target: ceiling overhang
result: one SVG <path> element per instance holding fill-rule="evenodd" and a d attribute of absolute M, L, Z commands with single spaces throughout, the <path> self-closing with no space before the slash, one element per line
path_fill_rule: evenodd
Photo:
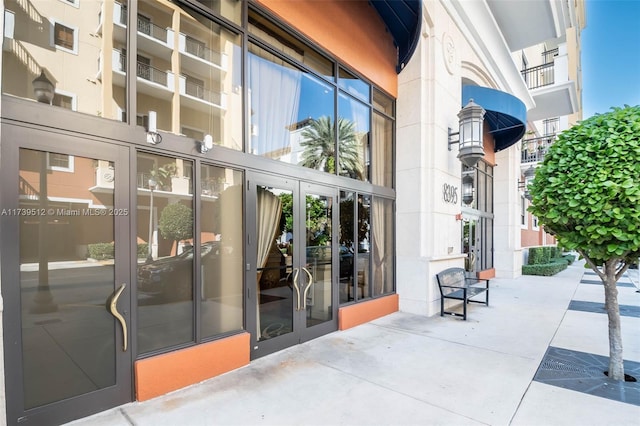
<path fill-rule="evenodd" d="M 392 36 L 395 44 L 398 50 L 398 61 L 396 67 L 398 73 L 403 69 L 411 57 L 418 43 L 420 32 L 420 28 L 422 17 L 422 9 L 420 0 L 370 0 L 370 2 L 384 22 L 389 32 Z"/>
<path fill-rule="evenodd" d="M 496 152 L 506 149 L 520 140 L 526 131 L 527 113 L 525 104 L 519 99 L 511 94 L 494 89 L 479 86 L 467 85 L 462 88 L 462 103 L 463 107 L 472 98 L 476 104 L 482 106 L 485 110 L 485 121 L 489 124 L 490 132 L 494 138 Z"/>

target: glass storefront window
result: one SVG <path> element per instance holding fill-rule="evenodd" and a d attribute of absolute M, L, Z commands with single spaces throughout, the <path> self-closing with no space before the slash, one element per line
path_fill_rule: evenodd
<path fill-rule="evenodd" d="M 341 93 L 339 97 L 338 109 L 339 113 L 338 118 L 338 137 L 339 167 L 340 175 L 364 181 L 369 181 L 369 175 L 370 157 L 369 148 L 371 109 L 362 103 L 348 96 Z"/>
<path fill-rule="evenodd" d="M 371 86 L 363 80 L 358 78 L 352 74 L 341 68 L 340 67 L 339 74 L 339 87 L 344 91 L 355 97 L 359 98 L 361 100 L 368 103 L 370 101 L 371 91 Z"/>
<path fill-rule="evenodd" d="M 28 14 L 24 5 L 17 1 L 5 1 L 2 83 L 3 93 L 52 105 L 70 110 L 114 120 L 122 120 L 126 102 L 125 97 L 126 70 L 123 53 L 126 43 L 127 2 L 103 1 L 86 1 L 78 3 L 59 1 L 28 2 Z"/>
<path fill-rule="evenodd" d="M 281 60 L 255 45 L 251 45 L 249 55 L 250 115 L 250 153 L 288 163 L 316 169 L 335 174 L 334 88 L 317 78 Z"/>
<path fill-rule="evenodd" d="M 201 221 L 200 225 L 201 259 L 201 334 L 204 339 L 218 334 L 243 329 L 243 270 L 244 242 L 242 237 L 243 225 L 242 215 L 237 212 L 243 212 L 243 173 L 236 170 L 208 165 L 201 165 Z"/>
<path fill-rule="evenodd" d="M 357 244 L 356 267 L 356 282 L 358 290 L 358 294 L 357 298 L 366 298 L 371 297 L 370 286 L 371 283 L 370 274 L 371 235 L 370 237 L 371 195 L 358 195 L 358 199 L 356 208 L 357 220 Z"/>
<path fill-rule="evenodd" d="M 138 324 L 137 337 L 139 353 L 144 353 L 193 341 L 193 275 L 194 267 L 193 226 L 194 222 L 192 180 L 185 171 L 193 169 L 192 163 L 185 160 L 143 153 L 137 155 L 137 224 L 138 256 L 137 270 Z"/>
<path fill-rule="evenodd" d="M 372 145 L 371 149 L 372 159 L 371 164 L 372 174 L 371 179 L 372 183 L 381 186 L 392 187 L 393 183 L 393 121 L 390 119 L 374 111 L 373 118 Z"/>
<path fill-rule="evenodd" d="M 251 10 L 249 13 L 249 32 L 284 54 L 315 71 L 320 75 L 330 80 L 334 80 L 335 76 L 334 67 L 332 62 L 300 40 L 287 32 L 269 20 Z"/>
<path fill-rule="evenodd" d="M 393 204 L 392 200 L 375 197 L 373 198 L 372 231 L 374 245 L 373 284 L 373 292 L 374 296 L 380 295 L 393 292 L 394 288 L 394 247 L 393 243 L 394 237 Z"/>

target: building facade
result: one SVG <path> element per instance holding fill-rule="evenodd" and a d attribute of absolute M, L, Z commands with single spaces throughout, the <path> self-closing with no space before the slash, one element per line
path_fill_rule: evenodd
<path fill-rule="evenodd" d="M 7 423 L 58 424 L 135 400 L 146 400 L 248 364 L 257 357 L 400 310 L 426 315 L 437 314 L 439 301 L 434 274 L 450 266 L 465 267 L 471 275 L 514 277 L 519 275 L 522 258 L 519 182 L 525 132 L 556 113 L 529 116 L 541 106 L 519 63 L 526 49 L 560 38 L 579 45 L 579 31 L 569 37 L 582 4 L 527 2 L 541 27 L 553 26 L 553 36 L 539 31 L 529 40 L 511 40 L 520 36 L 495 2 L 421 1 L 208 0 L 5 0 L 3 4 L 2 101 L 0 107 L 0 282 L 2 290 L 3 405 Z M 483 110 L 481 131 L 469 135 L 458 114 L 471 99 Z M 461 153 L 470 139 L 485 153 L 478 162 L 469 163 Z M 579 82 L 579 71 L 568 78 Z"/>

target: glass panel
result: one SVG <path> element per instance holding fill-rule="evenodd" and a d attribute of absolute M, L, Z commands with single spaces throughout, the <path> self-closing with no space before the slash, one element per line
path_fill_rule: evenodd
<path fill-rule="evenodd" d="M 363 101 L 368 103 L 370 101 L 371 87 L 369 84 L 357 77 L 341 68 L 340 67 L 339 74 L 339 87 L 346 92 L 353 96 L 358 98 Z"/>
<path fill-rule="evenodd" d="M 373 105 L 375 109 L 391 117 L 394 117 L 394 103 L 393 99 L 387 96 L 380 91 L 374 88 L 373 93 Z"/>
<path fill-rule="evenodd" d="M 292 332 L 293 328 L 294 297 L 293 293 L 292 260 L 294 256 L 293 235 L 293 199 L 291 191 L 273 188 L 258 186 L 256 211 L 257 221 L 257 290 L 258 297 L 257 312 L 257 328 L 258 340 L 265 340 Z"/>
<path fill-rule="evenodd" d="M 14 213 L 20 217 L 19 241 L 23 370 L 25 408 L 28 409 L 115 385 L 115 320 L 104 307 L 105 302 L 114 290 L 115 269 L 114 252 L 114 164 L 107 161 L 20 149 L 19 166 L 20 210 Z M 73 158 L 74 169 L 56 170 L 48 166 L 48 157 Z"/>
<path fill-rule="evenodd" d="M 373 159 L 371 167 L 372 171 L 372 183 L 381 186 L 392 187 L 393 180 L 393 121 L 375 112 L 373 118 L 373 130 L 372 155 Z"/>
<path fill-rule="evenodd" d="M 374 295 L 378 295 L 393 292 L 394 288 L 394 263 L 393 236 L 394 226 L 393 217 L 393 201 L 386 199 L 375 197 L 373 199 L 373 230 L 374 252 L 374 261 L 373 270 L 374 278 L 373 283 Z"/>
<path fill-rule="evenodd" d="M 360 180 L 368 181 L 370 160 L 369 153 L 369 146 L 371 111 L 369 107 L 354 99 L 340 93 L 339 100 L 338 136 L 339 146 L 339 163 L 340 175 L 349 177 Z"/>
<path fill-rule="evenodd" d="M 316 51 L 272 22 L 251 10 L 249 13 L 249 31 L 254 35 L 260 38 L 274 48 L 313 70 L 328 79 L 333 80 L 335 76 L 333 63 Z"/>
<path fill-rule="evenodd" d="M 249 67 L 251 122 L 250 152 L 272 159 L 328 172 L 335 173 L 334 89 L 320 80 L 282 61 L 256 46 L 252 46 L 249 58 Z"/>
<path fill-rule="evenodd" d="M 311 273 L 312 283 L 305 282 L 306 287 L 302 291 L 306 298 L 306 325 L 310 327 L 332 319 L 332 252 L 333 248 L 332 241 L 332 221 L 333 197 L 306 194 L 306 259 L 305 268 Z"/>
<path fill-rule="evenodd" d="M 370 217 L 371 196 L 367 195 L 359 195 L 358 198 L 357 212 L 358 248 L 356 268 L 357 274 L 357 284 L 358 290 L 357 295 L 357 299 L 370 297 Z"/>
<path fill-rule="evenodd" d="M 215 144 L 238 150 L 243 150 L 242 123 L 242 112 L 241 53 L 240 36 L 232 33 L 186 8 L 180 15 L 180 32 L 177 37 L 180 55 L 179 68 L 177 76 L 180 101 L 179 112 L 172 115 L 179 117 L 179 125 L 170 128 L 158 119 L 158 125 L 162 124 L 165 129 L 184 134 L 202 142 L 204 135 L 211 135 Z M 155 104 L 146 104 L 140 107 L 142 112 L 153 108 Z"/>
<path fill-rule="evenodd" d="M 244 257 L 243 230 L 243 215 L 238 213 L 243 211 L 243 174 L 239 171 L 204 164 L 201 168 L 201 273 L 202 277 L 201 288 L 202 307 L 201 312 L 201 323 L 202 337 L 209 337 L 221 333 L 243 329 L 243 261 Z"/>
<path fill-rule="evenodd" d="M 98 1 L 84 1 L 77 7 L 67 2 L 55 1 L 28 2 L 12 0 L 5 2 L 3 55 L 2 60 L 2 83 L 3 93 L 114 120 L 122 120 L 125 103 L 126 71 L 121 53 L 126 45 L 126 3 L 117 3 L 112 0 Z M 87 34 L 97 34 L 89 38 Z"/>
<path fill-rule="evenodd" d="M 193 191 L 190 171 L 193 166 L 189 161 L 138 152 L 137 161 L 137 218 L 138 263 L 137 270 L 138 307 L 138 344 L 139 354 L 192 341 L 193 337 L 193 272 L 194 266 L 193 251 Z"/>
<path fill-rule="evenodd" d="M 355 193 L 342 191 L 340 193 L 340 225 L 339 232 L 340 246 L 339 250 L 340 256 L 340 285 L 339 298 L 341 304 L 354 300 L 355 296 L 354 285 L 355 285 L 354 274 L 354 261 L 356 249 L 356 241 L 358 241 L 356 236 L 355 205 L 354 206 Z M 359 296 L 364 297 L 363 292 Z M 358 287 L 361 291 L 363 287 Z"/>
<path fill-rule="evenodd" d="M 242 3 L 241 1 L 233 0 L 195 0 L 211 10 L 215 15 L 221 16 L 230 20 L 237 24 L 241 24 Z"/>

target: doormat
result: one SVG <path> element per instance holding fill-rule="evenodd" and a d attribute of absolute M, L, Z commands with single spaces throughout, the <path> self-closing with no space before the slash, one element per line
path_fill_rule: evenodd
<path fill-rule="evenodd" d="M 555 347 L 549 347 L 534 377 L 534 381 L 625 403 L 640 406 L 640 382 L 625 382 L 609 379 L 604 373 L 608 368 L 608 357 Z M 624 361 L 624 372 L 640 380 L 640 362 Z"/>

